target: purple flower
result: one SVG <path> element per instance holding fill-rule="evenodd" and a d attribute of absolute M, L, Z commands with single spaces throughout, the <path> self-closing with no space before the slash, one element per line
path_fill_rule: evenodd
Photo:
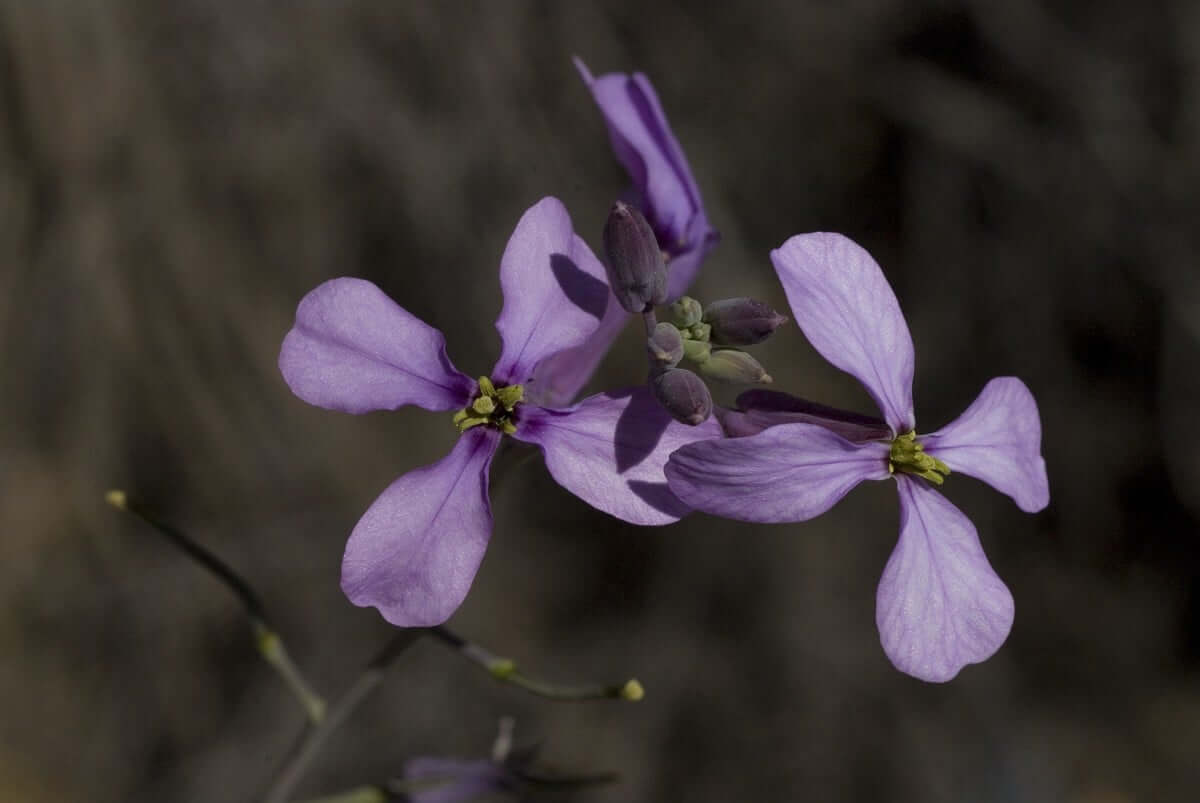
<path fill-rule="evenodd" d="M 667 301 L 680 297 L 692 282 L 704 257 L 718 243 L 719 235 L 709 224 L 697 185 L 683 151 L 671 130 L 654 89 L 645 75 L 613 73 L 594 78 L 580 59 L 573 61 L 591 92 L 607 124 L 614 153 L 629 174 L 633 184 L 629 199 L 648 220 L 669 262 Z M 584 386 L 626 322 L 629 315 L 617 305 L 610 305 L 594 337 L 579 349 L 559 354 L 545 365 L 540 402 L 557 404 L 569 402 Z"/>
<path fill-rule="evenodd" d="M 546 197 L 523 215 L 508 243 L 499 268 L 504 305 L 496 326 L 503 340 L 503 351 L 490 376 L 474 381 L 456 369 L 446 355 L 443 335 L 402 309 L 373 284 L 354 278 L 332 279 L 313 290 L 300 302 L 295 325 L 283 342 L 278 364 L 293 393 L 311 404 L 354 414 L 414 404 L 432 411 L 458 411 L 452 418 L 462 433 L 452 451 L 440 461 L 401 476 L 381 494 L 356 525 L 348 541 L 342 567 L 342 589 L 356 605 L 377 607 L 386 620 L 398 626 L 427 626 L 444 622 L 463 601 L 483 556 L 491 530 L 488 478 L 491 461 L 505 433 L 541 448 L 550 473 L 559 484 L 593 506 L 626 521 L 647 525 L 672 523 L 690 510 L 668 491 L 662 469 L 671 451 L 696 439 L 720 435 L 718 427 L 690 427 L 673 422 L 644 387 L 596 395 L 566 409 L 544 408 L 524 399 L 539 388 L 541 365 L 551 356 L 589 341 L 611 300 L 602 265 L 573 230 L 567 211 L 557 199 Z"/>
<path fill-rule="evenodd" d="M 516 795 L 521 789 L 520 778 L 505 764 L 483 759 L 470 760 L 426 757 L 409 760 L 405 765 L 404 772 L 405 783 L 419 787 L 407 793 L 404 799 L 412 803 L 457 803 L 474 800 L 493 793 Z"/>
<path fill-rule="evenodd" d="M 793 237 L 771 255 L 797 321 L 814 347 L 830 362 L 859 379 L 880 407 L 884 421 L 772 396 L 741 398 L 730 429 L 744 436 L 693 444 L 673 454 L 666 471 L 672 490 L 691 507 L 732 518 L 758 522 L 804 521 L 825 512 L 862 480 L 896 479 L 901 505 L 900 539 L 886 566 L 877 593 L 877 622 L 883 649 L 897 668 L 923 680 L 939 682 L 952 679 L 964 665 L 985 660 L 1001 646 L 1010 631 L 1014 612 L 1012 595 L 987 562 L 972 522 L 935 489 L 952 470 L 981 479 L 1014 499 L 1021 509 L 1033 513 L 1048 505 L 1049 491 L 1044 461 L 1040 455 L 1041 428 L 1035 400 L 1021 380 L 1007 376 L 990 380 L 974 403 L 953 423 L 929 435 L 916 435 L 911 388 L 915 357 L 910 334 L 894 294 L 876 263 L 864 249 L 839 234 L 816 233 Z"/>

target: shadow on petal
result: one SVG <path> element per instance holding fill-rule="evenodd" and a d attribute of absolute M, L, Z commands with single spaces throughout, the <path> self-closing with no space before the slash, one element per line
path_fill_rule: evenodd
<path fill-rule="evenodd" d="M 672 420 L 669 415 L 648 392 L 635 394 L 627 392 L 622 394 L 631 396 L 629 404 L 623 409 L 617 421 L 614 434 L 617 471 L 622 474 L 640 463 L 655 451 L 664 433 Z"/>
<path fill-rule="evenodd" d="M 598 320 L 603 317 L 607 307 L 610 289 L 605 282 L 583 271 L 567 255 L 555 253 L 550 256 L 551 269 L 555 278 L 563 292 L 570 301 L 582 310 Z"/>
<path fill-rule="evenodd" d="M 665 514 L 676 517 L 681 517 L 691 512 L 690 508 L 671 492 L 666 482 L 660 483 L 632 480 L 627 483 L 631 492 L 653 508 Z"/>

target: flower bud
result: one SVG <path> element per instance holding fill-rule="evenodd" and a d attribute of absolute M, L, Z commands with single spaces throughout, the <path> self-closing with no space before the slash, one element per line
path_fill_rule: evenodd
<path fill-rule="evenodd" d="M 675 420 L 691 426 L 695 426 L 707 420 L 712 410 L 712 400 L 708 388 L 696 374 L 686 369 L 670 369 L 655 376 L 651 382 L 654 394 L 660 405 L 669 412 Z"/>
<path fill-rule="evenodd" d="M 763 302 L 749 298 L 733 298 L 712 302 L 704 311 L 703 320 L 711 326 L 711 341 L 717 345 L 744 346 L 757 344 L 767 339 L 777 328 L 788 320 Z"/>
<path fill-rule="evenodd" d="M 674 322 L 681 329 L 690 327 L 701 322 L 703 311 L 701 304 L 695 299 L 688 296 L 683 296 L 671 304 L 669 308 Z"/>
<path fill-rule="evenodd" d="M 678 329 L 669 323 L 658 323 L 652 335 L 647 339 L 647 350 L 652 364 L 658 368 L 674 368 L 684 356 L 684 342 Z"/>
<path fill-rule="evenodd" d="M 604 246 L 608 257 L 606 267 L 610 285 L 619 303 L 627 312 L 640 313 L 666 300 L 667 271 L 661 250 L 650 225 L 636 208 L 618 201 L 610 212 L 603 233 Z"/>
<path fill-rule="evenodd" d="M 758 361 L 747 353 L 733 349 L 719 349 L 711 352 L 708 359 L 698 364 L 699 371 L 710 379 L 730 383 L 769 383 L 773 381 Z"/>

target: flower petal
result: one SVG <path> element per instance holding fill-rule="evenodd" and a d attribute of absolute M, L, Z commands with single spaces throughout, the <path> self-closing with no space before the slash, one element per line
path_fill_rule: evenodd
<path fill-rule="evenodd" d="M 393 482 L 374 502 L 354 528 L 346 547 L 342 568 L 342 588 L 354 605 L 376 607 L 388 622 L 401 627 L 431 626 L 444 622 L 463 602 L 486 550 L 492 523 L 487 489 L 489 464 L 501 438 L 497 430 L 479 426 L 462 434 L 450 454 L 434 464 L 411 471 Z"/>
<path fill-rule="evenodd" d="M 894 294 L 877 263 L 863 248 L 840 234 L 814 233 L 794 236 L 770 254 L 797 322 L 814 348 L 832 364 L 859 379 L 878 404 L 883 416 L 897 435 L 912 431 L 915 425 L 912 397 L 914 351 L 910 333 Z"/>
<path fill-rule="evenodd" d="M 934 433 L 920 438 L 928 453 L 941 459 L 954 471 L 976 477 L 1009 496 L 1026 512 L 1036 512 L 1046 507 L 1049 501 L 1049 489 L 1045 462 L 1040 453 L 1041 429 L 1039 414 L 1033 395 L 1020 379 L 1012 376 L 991 379 L 968 409 L 953 422 Z"/>
<path fill-rule="evenodd" d="M 877 622 L 883 649 L 897 669 L 925 681 L 942 682 L 952 679 L 965 665 L 982 661 L 993 655 L 1006 639 L 1015 615 L 1012 595 L 990 566 L 971 521 L 947 499 L 923 481 L 898 474 L 901 516 L 899 541 L 887 563 L 877 591 Z"/>
<path fill-rule="evenodd" d="M 412 803 L 458 803 L 476 800 L 490 793 L 512 791 L 519 787 L 514 773 L 503 765 L 488 760 L 478 759 L 472 760 L 445 758 L 419 757 L 407 761 L 404 766 L 404 780 L 422 782 L 404 798 Z"/>
<path fill-rule="evenodd" d="M 514 437 L 541 446 L 549 472 L 561 486 L 593 506 L 622 520 L 641 525 L 659 525 L 674 522 L 691 511 L 669 491 L 662 469 L 672 451 L 699 440 L 721 437 L 720 428 L 714 420 L 694 427 L 675 422 L 656 402 L 648 388 L 644 386 L 591 396 L 570 409 L 557 410 L 525 405 Z"/>
<path fill-rule="evenodd" d="M 549 407 L 562 407 L 570 404 L 589 380 L 631 316 L 616 303 L 609 303 L 597 330 L 585 343 L 570 349 L 558 352 L 544 359 L 538 367 L 535 377 L 526 392 L 526 399 L 536 404 Z"/>
<path fill-rule="evenodd" d="M 403 309 L 371 282 L 354 278 L 339 278 L 325 282 L 307 294 L 298 306 L 295 325 L 283 340 L 278 365 L 287 384 L 298 397 L 319 407 L 353 413 L 396 408 L 409 403 L 437 412 L 464 407 L 474 389 L 474 382 L 456 369 L 446 355 L 443 335 Z"/>
<path fill-rule="evenodd" d="M 594 334 L 612 297 L 602 265 L 581 238 L 574 234 L 567 210 L 557 198 L 546 197 L 525 212 L 510 238 L 501 261 L 500 276 L 505 305 L 495 325 L 503 340 L 503 350 L 490 378 L 499 384 L 524 384 L 533 378 L 538 364 L 551 355 L 584 343 Z"/>
<path fill-rule="evenodd" d="M 680 449 L 671 456 L 665 471 L 672 492 L 693 508 L 729 518 L 757 522 L 791 522 L 811 519 L 827 511 L 861 481 L 887 479 L 888 444 L 878 442 L 854 443 L 823 427 L 802 422 L 772 427 L 752 436 L 700 442 Z"/>
<path fill-rule="evenodd" d="M 753 389 L 740 394 L 736 401 L 738 407 L 737 411 L 723 411 L 720 415 L 727 434 L 733 436 L 751 435 L 773 426 L 789 423 L 809 423 L 818 425 L 837 433 L 848 440 L 856 442 L 889 439 L 890 433 L 887 424 L 878 418 L 830 407 L 774 390 Z"/>
<path fill-rule="evenodd" d="M 671 300 L 681 295 L 694 278 L 703 257 L 716 243 L 720 236 L 709 225 L 695 180 L 682 149 L 670 128 L 654 88 L 644 74 L 609 73 L 595 79 L 580 59 L 575 57 L 574 62 L 604 116 L 615 155 L 629 174 L 634 187 L 633 200 L 653 227 L 662 249 L 671 256 L 668 295 Z"/>

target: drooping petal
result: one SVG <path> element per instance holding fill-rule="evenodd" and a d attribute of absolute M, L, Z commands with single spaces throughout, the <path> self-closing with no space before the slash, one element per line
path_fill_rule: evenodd
<path fill-rule="evenodd" d="M 634 188 L 633 199 L 654 229 L 662 249 L 670 255 L 668 293 L 670 300 L 681 295 L 693 279 L 703 257 L 718 242 L 719 236 L 709 225 L 695 180 L 681 147 L 670 128 L 654 88 L 644 74 L 612 73 L 594 77 L 580 59 L 574 58 L 575 64 L 605 118 L 614 152 L 630 176 Z"/>
<path fill-rule="evenodd" d="M 549 407 L 562 407 L 570 404 L 589 380 L 630 317 L 614 300 L 608 304 L 605 314 L 594 334 L 583 344 L 554 354 L 544 359 L 538 367 L 535 377 L 527 389 L 526 398 L 536 404 Z"/>
<path fill-rule="evenodd" d="M 819 425 L 834 432 L 851 441 L 884 440 L 891 436 L 886 423 L 880 419 L 808 401 L 780 391 L 754 389 L 743 392 L 736 400 L 737 410 L 723 413 L 731 420 L 725 431 L 729 435 L 731 426 L 740 436 L 754 434 L 770 427 L 788 423 L 807 423 Z"/>
<path fill-rule="evenodd" d="M 888 445 L 880 442 L 854 443 L 823 427 L 802 422 L 773 427 L 751 436 L 699 442 L 680 449 L 671 456 L 665 471 L 671 490 L 690 507 L 717 515 L 751 522 L 791 522 L 808 520 L 828 510 L 861 481 L 887 479 Z"/>
<path fill-rule="evenodd" d="M 464 600 L 485 552 L 493 523 L 487 491 L 489 464 L 501 438 L 497 430 L 479 426 L 463 433 L 451 452 L 440 461 L 401 476 L 378 497 L 356 525 L 347 544 L 342 566 L 342 589 L 355 605 L 376 607 L 387 621 L 401 627 L 431 626 L 444 622 Z"/>
<path fill-rule="evenodd" d="M 525 212 L 509 240 L 501 261 L 501 285 L 505 303 L 495 326 L 503 338 L 503 351 L 490 377 L 499 384 L 524 384 L 534 377 L 537 366 L 548 357 L 587 342 L 595 332 L 612 298 L 602 265 L 581 238 L 575 235 L 567 210 L 557 198 L 546 197 Z"/>
<path fill-rule="evenodd" d="M 396 304 L 372 282 L 354 278 L 339 278 L 325 282 L 307 294 L 298 306 L 295 325 L 283 340 L 278 364 L 285 380 L 296 396 L 319 407 L 353 413 L 397 408 L 407 403 L 436 411 L 447 411 L 464 406 L 473 392 L 474 382 L 456 369 L 446 355 L 443 335 Z"/>
<path fill-rule="evenodd" d="M 883 417 L 898 435 L 911 431 L 915 425 L 912 397 L 914 351 L 910 333 L 893 292 L 877 263 L 863 248 L 844 236 L 831 233 L 816 233 L 793 236 L 770 255 L 797 322 L 814 348 L 832 364 L 859 379 L 878 404 Z"/>
<path fill-rule="evenodd" d="M 901 513 L 899 541 L 885 568 L 877 593 L 877 623 L 883 649 L 895 666 L 907 674 L 933 683 L 951 680 L 965 665 L 980 662 L 993 655 L 1006 639 L 1015 615 L 1012 595 L 990 566 L 971 521 L 942 495 L 923 481 L 897 474 Z"/>
<path fill-rule="evenodd" d="M 712 420 L 693 427 L 676 422 L 659 406 L 645 386 L 591 396 L 572 408 L 557 410 L 525 405 L 513 437 L 541 446 L 549 472 L 561 486 L 598 509 L 628 522 L 644 525 L 670 524 L 690 512 L 669 490 L 662 470 L 670 454 L 680 447 L 701 440 L 721 437 L 720 427 Z"/>
<path fill-rule="evenodd" d="M 954 471 L 976 477 L 1011 497 L 1022 510 L 1036 513 L 1049 503 L 1049 489 L 1045 462 L 1040 453 L 1041 433 L 1040 417 L 1033 395 L 1020 379 L 1013 377 L 1000 377 L 991 380 L 972 404 L 953 422 L 934 433 L 920 438 L 928 453 L 942 460 Z"/>

